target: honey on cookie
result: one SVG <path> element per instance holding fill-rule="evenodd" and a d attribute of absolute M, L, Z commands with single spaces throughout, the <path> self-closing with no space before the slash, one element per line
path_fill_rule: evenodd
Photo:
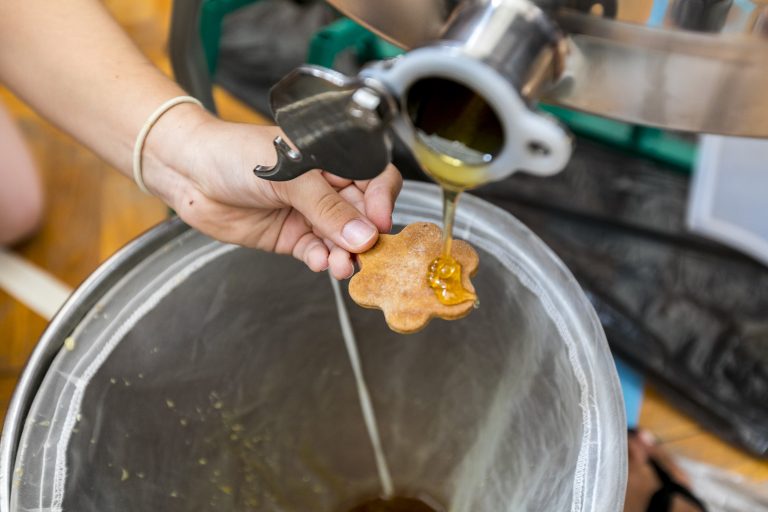
<path fill-rule="evenodd" d="M 471 312 L 475 302 L 468 299 L 452 305 L 447 305 L 436 299 L 435 293 L 424 277 L 424 271 L 441 251 L 443 246 L 441 227 L 431 223 L 419 222 L 408 225 L 397 235 L 382 234 L 374 247 L 358 256 L 360 271 L 349 281 L 349 295 L 360 306 L 383 310 L 387 324 L 393 330 L 400 333 L 410 333 L 420 331 L 433 318 L 453 320 L 463 317 Z M 470 277 L 476 272 L 479 262 L 478 255 L 467 242 L 457 240 L 452 242 L 451 255 L 461 266 L 461 289 L 468 291 L 474 298 L 474 289 Z"/>
<path fill-rule="evenodd" d="M 441 256 L 432 261 L 429 267 L 427 278 L 430 286 L 435 292 L 439 301 L 446 305 L 455 305 L 469 300 L 476 301 L 477 297 L 474 293 L 470 292 L 464 288 L 461 282 L 462 267 L 454 258 L 450 257 Z"/>

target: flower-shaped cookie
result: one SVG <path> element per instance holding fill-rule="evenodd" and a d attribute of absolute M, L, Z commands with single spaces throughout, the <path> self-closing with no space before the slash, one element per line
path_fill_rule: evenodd
<path fill-rule="evenodd" d="M 466 316 L 474 307 L 474 301 L 470 300 L 454 305 L 445 305 L 440 302 L 428 282 L 427 275 L 430 264 L 442 252 L 442 231 L 436 224 L 421 222 L 409 225 L 396 235 L 381 235 L 376 245 L 368 251 L 358 256 L 361 269 L 350 281 L 349 291 L 352 298 L 359 306 L 381 309 L 390 328 L 397 332 L 406 334 L 420 331 L 434 316 L 452 321 Z M 462 265 L 462 285 L 468 291 L 474 293 L 474 288 L 469 278 L 477 272 L 479 261 L 477 253 L 466 241 L 454 240 L 452 247 L 452 257 Z"/>

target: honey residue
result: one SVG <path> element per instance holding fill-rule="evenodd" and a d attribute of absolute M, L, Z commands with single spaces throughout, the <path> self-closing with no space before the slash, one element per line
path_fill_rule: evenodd
<path fill-rule="evenodd" d="M 430 265 L 428 273 L 428 279 L 430 286 L 435 292 L 441 303 L 447 305 L 455 305 L 470 300 L 476 300 L 477 298 L 475 294 L 465 289 L 461 283 L 462 267 L 456 260 L 451 257 L 439 256 Z"/>

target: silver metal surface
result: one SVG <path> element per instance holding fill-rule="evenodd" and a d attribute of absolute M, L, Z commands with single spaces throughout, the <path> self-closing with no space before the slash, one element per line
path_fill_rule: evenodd
<path fill-rule="evenodd" d="M 489 157 L 480 174 L 466 180 L 475 184 L 503 178 L 518 170 L 547 175 L 559 171 L 571 155 L 565 132 L 549 118 L 533 113 L 522 99 L 534 100 L 543 88 L 551 86 L 564 69 L 564 46 L 562 33 L 542 10 L 527 0 L 466 3 L 455 12 L 440 39 L 421 50 L 409 53 L 395 60 L 371 66 L 354 79 L 321 67 L 305 66 L 291 73 L 271 89 L 270 99 L 277 124 L 285 131 L 295 148 L 279 138 L 275 142 L 278 159 L 273 167 L 258 166 L 253 170 L 257 176 L 272 180 L 289 180 L 316 167 L 349 179 L 370 179 L 383 170 L 390 157 L 390 144 L 387 132 L 391 125 L 406 145 L 417 145 L 414 131 L 424 130 L 423 142 L 439 135 L 449 144 L 483 151 Z M 528 136 L 536 138 L 537 146 L 551 149 L 538 154 L 518 147 Z"/>
<path fill-rule="evenodd" d="M 625 121 L 687 131 L 758 137 L 768 137 L 768 103 L 764 99 L 768 84 L 768 47 L 765 6 L 761 3 L 689 0 L 663 1 L 659 0 L 541 1 L 535 2 L 550 13 L 570 38 L 568 63 L 563 84 L 545 94 L 544 101 Z M 439 1 L 390 0 L 385 4 L 372 0 L 328 0 L 332 5 L 391 41 L 407 49 L 422 46 L 442 37 L 459 4 L 465 8 L 491 3 L 491 0 Z"/>
<path fill-rule="evenodd" d="M 272 88 L 270 99 L 275 119 L 294 145 L 295 150 L 279 137 L 274 141 L 278 159 L 274 166 L 258 166 L 253 170 L 257 177 L 278 181 L 290 180 L 312 169 L 322 169 L 345 178 L 359 180 L 371 179 L 379 174 L 390 161 L 390 141 L 387 134 L 387 122 L 392 116 L 393 104 L 377 91 L 366 86 L 363 80 L 347 77 L 334 71 L 314 66 L 302 66 L 288 75 Z"/>
<path fill-rule="evenodd" d="M 502 2 L 466 2 L 456 9 L 441 34 L 440 44 L 458 44 L 464 54 L 486 63 L 510 81 L 521 95 L 527 99 L 536 99 L 541 90 L 558 78 L 564 67 L 564 55 L 563 34 L 547 15 L 531 2 L 519 0 Z"/>
<path fill-rule="evenodd" d="M 576 14 L 563 14 L 559 19 L 565 30 L 573 32 L 572 41 L 577 53 L 572 61 L 573 67 L 565 73 L 572 75 L 545 97 L 564 106 L 599 114 L 625 121 L 679 130 L 756 137 L 768 137 L 768 102 L 764 93 L 768 88 L 768 43 L 748 39 L 729 38 L 727 45 L 718 37 L 695 33 L 657 31 L 643 27 L 584 17 Z"/>

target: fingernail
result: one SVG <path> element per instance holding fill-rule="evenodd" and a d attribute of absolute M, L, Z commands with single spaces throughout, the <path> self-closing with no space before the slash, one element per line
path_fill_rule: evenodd
<path fill-rule="evenodd" d="M 356 219 L 348 222 L 342 229 L 342 237 L 351 247 L 356 248 L 364 245 L 372 239 L 376 235 L 376 231 L 374 227 L 360 220 Z"/>

